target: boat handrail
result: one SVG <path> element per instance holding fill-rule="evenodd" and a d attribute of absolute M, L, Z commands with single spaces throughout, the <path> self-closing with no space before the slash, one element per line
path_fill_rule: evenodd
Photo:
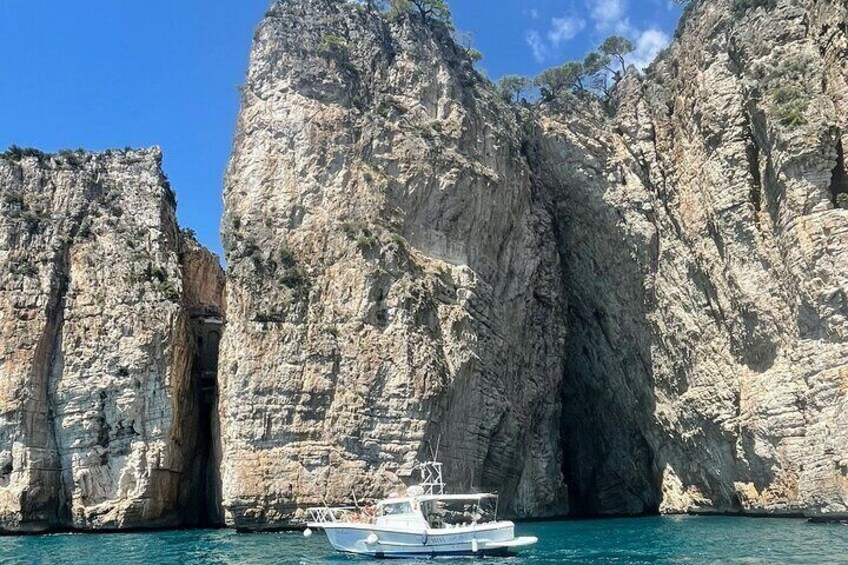
<path fill-rule="evenodd" d="M 307 509 L 311 517 L 311 522 L 316 523 L 331 523 L 343 521 L 344 515 L 357 511 L 356 507 L 350 506 L 331 507 L 325 506 L 323 507 L 311 507 Z"/>
<path fill-rule="evenodd" d="M 442 473 L 442 463 L 434 460 L 420 463 L 416 468 L 419 470 L 421 479 L 418 485 L 423 489 L 423 495 L 440 495 L 444 493 L 445 485 Z"/>

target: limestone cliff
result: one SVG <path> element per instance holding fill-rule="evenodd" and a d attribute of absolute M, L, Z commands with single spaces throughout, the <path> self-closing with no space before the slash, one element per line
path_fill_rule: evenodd
<path fill-rule="evenodd" d="M 195 346 L 191 337 L 189 308 L 197 298 L 220 302 L 221 293 L 195 291 L 198 281 L 185 278 L 180 259 L 183 247 L 194 264 L 218 265 L 181 236 L 176 225 L 174 196 L 160 168 L 161 154 L 158 149 L 101 153 L 66 152 L 56 155 L 17 150 L 0 156 L 0 334 L 3 344 L 0 362 L 0 526 L 7 531 L 37 531 L 54 528 L 107 529 L 194 524 L 201 505 L 195 499 L 193 462 L 198 432 L 198 403 L 192 383 L 192 362 Z"/>
<path fill-rule="evenodd" d="M 537 190 L 522 151 L 524 134 L 505 103 L 473 69 L 469 59 L 442 28 L 405 17 L 392 22 L 353 3 L 308 0 L 276 3 L 257 32 L 225 192 L 224 240 L 229 269 L 227 330 L 222 343 L 220 379 L 224 500 L 227 522 L 242 527 L 259 527 L 292 518 L 302 506 L 378 497 L 398 489 L 416 462 L 437 449 L 455 487 L 495 489 L 505 493 L 506 510 L 519 515 L 559 514 L 566 509 L 558 429 L 565 325 L 562 281 L 547 196 Z"/>
<path fill-rule="evenodd" d="M 617 88 L 609 110 L 586 96 L 519 110 L 504 105 L 439 25 L 404 16 L 391 21 L 353 2 L 277 1 L 257 32 L 226 188 L 225 244 L 231 271 L 230 318 L 222 349 L 223 501 L 228 523 L 249 527 L 284 522 L 305 504 L 379 496 L 394 488 L 439 439 L 449 479 L 458 486 L 497 489 L 509 514 L 541 516 L 566 510 L 566 490 L 572 513 L 713 512 L 844 515 L 848 498 L 846 375 L 846 211 L 838 208 L 845 200 L 846 8 L 840 2 L 693 2 L 672 46 L 643 78 L 631 73 Z"/>
<path fill-rule="evenodd" d="M 0 156 L 0 408 L 0 529 L 36 532 L 53 528 L 102 529 L 226 523 L 241 528 L 285 527 L 310 505 L 379 498 L 404 486 L 418 461 L 437 451 L 453 488 L 498 490 L 503 514 L 521 516 L 710 512 L 848 517 L 848 183 L 848 6 L 837 0 L 721 0 L 692 2 L 671 46 L 643 75 L 630 71 L 605 104 L 585 92 L 538 104 L 515 106 L 504 102 L 442 25 L 411 14 L 389 18 L 356 1 L 279 0 L 257 30 L 225 190 L 224 242 L 229 271 L 226 281 L 216 259 L 176 226 L 174 197 L 161 170 L 159 150 L 48 155 L 19 149 Z"/>
<path fill-rule="evenodd" d="M 565 383 L 566 402 L 563 422 L 567 475 L 573 498 L 584 512 L 685 511 L 842 515 L 848 512 L 848 309 L 847 298 L 848 211 L 839 207 L 847 189 L 843 147 L 848 140 L 846 52 L 848 13 L 843 2 L 724 2 L 695 2 L 670 49 L 641 80 L 632 75 L 617 89 L 615 118 L 585 108 L 547 109 L 540 116 L 537 169 L 556 200 L 569 301 L 569 342 Z"/>

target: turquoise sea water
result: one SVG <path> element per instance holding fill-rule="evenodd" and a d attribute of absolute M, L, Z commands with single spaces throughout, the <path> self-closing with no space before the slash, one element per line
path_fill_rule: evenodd
<path fill-rule="evenodd" d="M 517 535 L 538 535 L 541 543 L 517 556 L 502 558 L 437 558 L 436 563 L 482 563 L 486 565 L 517 565 L 526 563 L 653 564 L 735 563 L 739 564 L 810 563 L 834 564 L 848 563 L 848 526 L 811 524 L 803 520 L 720 517 L 653 517 L 647 518 L 535 523 L 518 524 Z M 229 530 L 191 530 L 125 534 L 64 534 L 0 538 L 0 563 L 94 563 L 110 565 L 187 563 L 206 564 L 248 563 L 354 565 L 375 562 L 367 558 L 334 554 L 322 533 L 307 539 L 296 533 L 238 534 Z M 433 560 L 380 560 L 387 564 L 433 563 Z"/>

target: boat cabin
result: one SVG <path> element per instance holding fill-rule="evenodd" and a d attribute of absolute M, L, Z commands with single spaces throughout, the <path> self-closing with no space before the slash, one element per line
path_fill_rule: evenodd
<path fill-rule="evenodd" d="M 446 529 L 495 522 L 497 518 L 497 494 L 449 495 L 442 494 L 384 500 L 377 505 L 376 525 L 383 527 Z"/>

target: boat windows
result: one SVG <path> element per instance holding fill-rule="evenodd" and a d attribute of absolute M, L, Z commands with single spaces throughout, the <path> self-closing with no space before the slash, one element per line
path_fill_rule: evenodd
<path fill-rule="evenodd" d="M 385 504 L 380 507 L 378 513 L 379 516 L 389 516 L 407 514 L 412 513 L 412 507 L 409 501 L 390 504 Z"/>
<path fill-rule="evenodd" d="M 492 522 L 496 521 L 496 498 L 484 498 L 480 499 L 457 499 L 449 500 L 439 499 L 422 502 L 422 510 L 430 527 L 435 529 L 442 528 L 466 526 L 475 524 Z"/>

